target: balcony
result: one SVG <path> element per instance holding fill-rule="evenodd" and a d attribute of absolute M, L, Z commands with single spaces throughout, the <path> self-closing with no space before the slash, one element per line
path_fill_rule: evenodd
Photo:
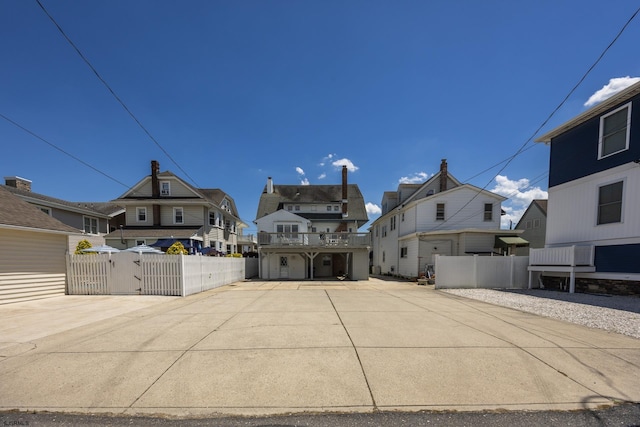
<path fill-rule="evenodd" d="M 347 232 L 333 233 L 267 233 L 262 232 L 258 234 L 258 246 L 280 247 L 323 248 L 366 248 L 370 246 L 370 235 L 368 232 L 362 233 L 347 233 Z"/>
<path fill-rule="evenodd" d="M 530 255 L 529 264 L 532 266 L 594 266 L 594 246 L 571 246 L 536 249 L 530 249 Z"/>
<path fill-rule="evenodd" d="M 529 257 L 529 289 L 531 289 L 533 279 L 532 272 L 561 272 L 569 274 L 569 293 L 575 293 L 575 277 L 576 273 L 591 273 L 597 271 L 594 264 L 595 248 L 593 245 L 585 246 L 575 246 L 571 246 L 535 249 L 531 249 Z"/>

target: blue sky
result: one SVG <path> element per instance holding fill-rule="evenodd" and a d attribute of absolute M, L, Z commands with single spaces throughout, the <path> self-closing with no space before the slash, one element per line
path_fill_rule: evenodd
<path fill-rule="evenodd" d="M 546 196 L 549 147 L 532 143 L 503 170 L 497 164 L 515 153 L 533 134 L 598 57 L 639 6 L 633 2 L 559 1 L 516 2 L 512 1 L 240 1 L 40 0 L 45 8 L 160 146 L 153 142 L 108 91 L 51 22 L 35 0 L 5 0 L 0 3 L 0 113 L 103 173 L 98 173 L 0 117 L 0 175 L 30 178 L 34 192 L 73 201 L 106 201 L 116 198 L 149 173 L 151 159 L 159 160 L 161 170 L 170 170 L 200 188 L 220 188 L 234 197 L 241 216 L 252 229 L 259 197 L 269 175 L 276 184 L 339 184 L 341 164 L 350 165 L 349 183 L 359 184 L 374 220 L 384 191 L 395 190 L 401 181 L 421 182 L 439 170 L 440 159 L 447 158 L 450 173 L 461 181 L 514 197 L 502 205 L 515 222 L 533 197 Z M 640 17 L 635 20 L 542 131 L 550 129 L 587 109 L 584 102 L 614 79 L 640 76 L 637 42 L 640 38 Z M 612 81 L 625 86 L 629 79 Z"/>

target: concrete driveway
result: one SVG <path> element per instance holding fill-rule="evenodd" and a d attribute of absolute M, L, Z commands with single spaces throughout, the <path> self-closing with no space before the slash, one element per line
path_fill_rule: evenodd
<path fill-rule="evenodd" d="M 373 280 L 356 282 L 244 282 L 184 298 L 165 297 L 65 296 L 41 301 L 0 306 L 0 410 L 72 411 L 85 413 L 166 414 L 175 416 L 234 415 L 260 415 L 299 412 L 364 412 L 395 410 L 563 410 L 592 408 L 624 401 L 640 402 L 640 340 L 537 316 L 451 295 L 405 282 Z"/>

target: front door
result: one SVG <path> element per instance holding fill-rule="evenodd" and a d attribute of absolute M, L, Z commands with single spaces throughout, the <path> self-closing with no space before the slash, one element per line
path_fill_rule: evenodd
<path fill-rule="evenodd" d="M 280 259 L 280 267 L 279 278 L 287 278 L 289 277 L 289 273 L 288 258 L 287 256 L 281 256 Z"/>

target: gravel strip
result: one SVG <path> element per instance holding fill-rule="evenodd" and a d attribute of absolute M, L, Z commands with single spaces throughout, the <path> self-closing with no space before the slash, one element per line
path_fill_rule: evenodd
<path fill-rule="evenodd" d="M 474 299 L 547 317 L 558 319 L 585 326 L 622 334 L 640 339 L 640 298 L 629 296 L 617 296 L 559 292 L 544 290 L 502 290 L 480 289 L 442 289 L 441 291 L 467 298 Z"/>

